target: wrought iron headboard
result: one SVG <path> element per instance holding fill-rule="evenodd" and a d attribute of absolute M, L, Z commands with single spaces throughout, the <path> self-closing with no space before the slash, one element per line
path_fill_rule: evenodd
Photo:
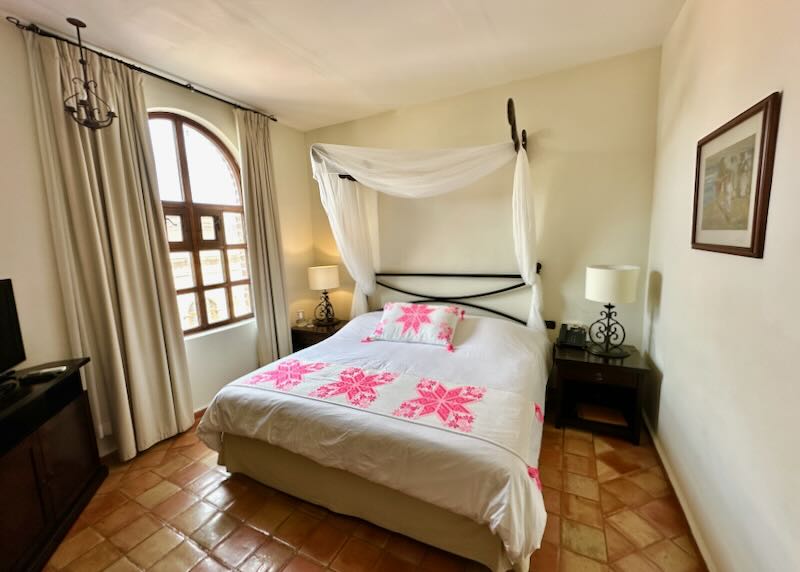
<path fill-rule="evenodd" d="M 427 302 L 439 302 L 456 304 L 478 309 L 510 320 L 525 325 L 526 321 L 506 313 L 472 302 L 466 301 L 495 295 L 519 289 L 526 286 L 521 276 L 516 274 L 468 273 L 415 273 L 393 272 L 381 272 L 376 274 L 376 283 L 380 286 L 390 290 L 418 298 L 411 301 L 416 303 Z M 423 277 L 446 278 L 474 278 L 507 279 L 518 280 L 513 284 L 500 288 L 471 294 L 442 296 L 426 294 L 396 287 L 379 279 L 383 277 Z M 555 321 L 545 320 L 546 329 L 555 329 Z M 537 263 L 537 274 L 541 272 L 541 263 Z"/>

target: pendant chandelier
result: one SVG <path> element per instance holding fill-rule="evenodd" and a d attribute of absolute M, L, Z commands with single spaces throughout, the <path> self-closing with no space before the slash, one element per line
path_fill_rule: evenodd
<path fill-rule="evenodd" d="M 110 125 L 116 116 L 106 101 L 96 93 L 97 82 L 88 78 L 88 64 L 85 50 L 82 44 L 80 29 L 87 27 L 84 22 L 76 18 L 67 18 L 68 22 L 76 28 L 80 57 L 79 62 L 82 68 L 82 78 L 74 77 L 71 82 L 79 86 L 78 90 L 64 100 L 64 106 L 69 115 L 79 124 L 93 130 L 101 129 Z"/>

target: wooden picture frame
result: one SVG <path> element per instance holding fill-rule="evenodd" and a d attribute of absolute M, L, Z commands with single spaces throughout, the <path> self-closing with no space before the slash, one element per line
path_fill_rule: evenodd
<path fill-rule="evenodd" d="M 763 258 L 767 219 L 782 93 L 775 92 L 702 139 L 697 144 L 692 235 L 692 248 L 729 254 L 759 258 Z"/>

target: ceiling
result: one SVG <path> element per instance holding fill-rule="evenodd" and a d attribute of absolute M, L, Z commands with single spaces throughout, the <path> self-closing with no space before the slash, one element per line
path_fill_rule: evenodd
<path fill-rule="evenodd" d="M 59 32 L 72 34 L 74 30 L 64 21 L 67 16 L 79 17 L 89 25 L 84 34 L 85 41 L 276 115 L 283 123 L 305 130 L 350 120 L 407 105 L 431 101 L 660 44 L 685 0 L 133 0 L 0 0 L 1 11 Z"/>

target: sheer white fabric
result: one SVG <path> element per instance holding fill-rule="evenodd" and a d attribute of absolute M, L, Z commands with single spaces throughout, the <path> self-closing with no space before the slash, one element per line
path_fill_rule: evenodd
<path fill-rule="evenodd" d="M 544 328 L 541 312 L 541 294 L 535 267 L 537 263 L 534 212 L 528 162 L 524 148 L 516 152 L 511 142 L 477 147 L 425 150 L 394 150 L 323 144 L 312 144 L 311 155 L 313 175 L 319 186 L 321 199 L 344 264 L 356 283 L 351 311 L 353 317 L 368 311 L 367 297 L 375 291 L 375 273 L 374 256 L 378 246 L 376 242 L 377 210 L 367 194 L 372 190 L 404 198 L 426 198 L 460 190 L 516 159 L 512 198 L 514 247 L 519 271 L 525 283 L 532 287 L 532 297 L 527 326 L 536 329 Z M 338 174 L 349 174 L 359 182 L 340 178 Z"/>
<path fill-rule="evenodd" d="M 351 311 L 353 317 L 368 312 L 367 296 L 372 295 L 376 288 L 373 260 L 373 252 L 377 247 L 369 230 L 370 220 L 377 217 L 377 213 L 369 209 L 364 194 L 353 181 L 342 179 L 335 175 L 330 176 L 320 175 L 325 184 L 320 183 L 320 198 L 329 220 L 333 235 L 338 247 L 343 263 L 355 282 Z"/>
<path fill-rule="evenodd" d="M 311 147 L 312 164 L 322 167 L 327 175 L 349 174 L 362 185 L 381 192 L 404 198 L 425 198 L 456 191 L 489 174 L 511 161 L 516 156 L 512 143 L 503 143 L 485 146 L 448 149 L 418 150 L 401 150 L 366 148 L 341 145 L 316 144 Z"/>
<path fill-rule="evenodd" d="M 512 197 L 513 234 L 515 253 L 519 271 L 525 283 L 533 288 L 527 324 L 529 328 L 544 331 L 545 327 L 541 311 L 542 305 L 542 296 L 537 269 L 538 257 L 536 245 L 535 213 L 531 191 L 531 185 L 528 161 L 524 149 L 520 148 L 516 161 Z"/>

